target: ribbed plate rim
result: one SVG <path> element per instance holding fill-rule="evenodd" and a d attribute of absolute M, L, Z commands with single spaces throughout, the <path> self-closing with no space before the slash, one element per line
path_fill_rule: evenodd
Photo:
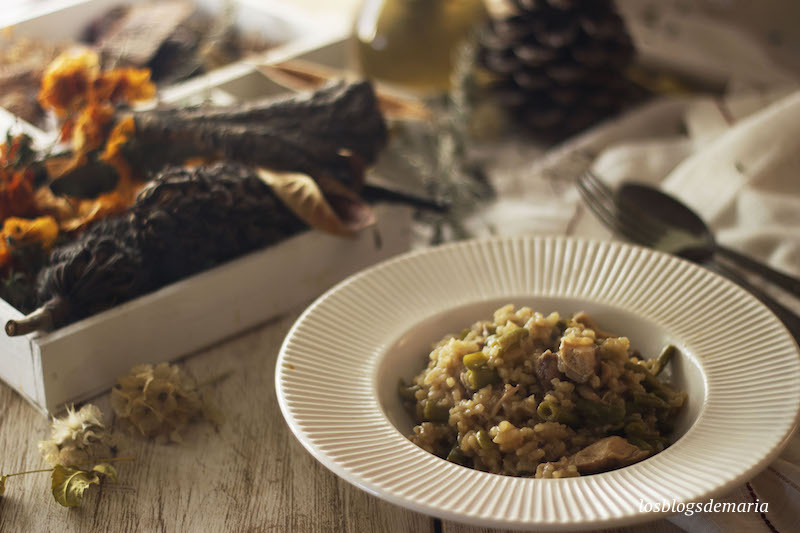
<path fill-rule="evenodd" d="M 290 396 L 298 394 L 291 382 L 298 379 L 296 367 L 304 362 L 291 351 L 304 340 L 298 336 L 303 328 L 316 326 L 322 310 L 341 302 L 345 295 L 351 297 L 364 286 L 396 273 L 405 265 L 423 262 L 429 257 L 448 258 L 469 248 L 485 253 L 508 246 L 535 249 L 595 250 L 595 256 L 602 251 L 606 257 L 632 256 L 659 266 L 658 275 L 673 269 L 710 284 L 705 291 L 724 291 L 739 303 L 736 310 L 745 313 L 738 320 L 759 320 L 779 337 L 773 344 L 782 358 L 780 370 L 773 372 L 775 380 L 783 378 L 781 390 L 800 398 L 800 355 L 797 346 L 783 325 L 766 307 L 745 291 L 727 280 L 679 258 L 630 244 L 559 236 L 518 236 L 469 240 L 410 252 L 377 264 L 346 279 L 322 295 L 304 311 L 289 331 L 278 356 L 275 377 L 276 393 L 284 418 L 299 441 L 321 463 L 339 476 L 369 493 L 403 507 L 442 518 L 483 526 L 519 529 L 536 528 L 542 530 L 580 529 L 626 525 L 664 517 L 663 512 L 655 515 L 633 509 L 630 503 L 607 512 L 575 512 L 556 504 L 546 517 L 521 516 L 519 512 L 509 512 L 507 505 L 511 495 L 502 493 L 495 498 L 495 511 L 481 514 L 469 513 L 448 504 L 431 504 L 420 497 L 400 493 L 397 483 L 378 480 L 364 472 L 370 469 L 350 466 L 339 454 L 329 452 L 324 440 L 339 441 L 336 419 L 319 431 L 305 426 L 301 410 Z M 624 469 L 593 476 L 556 480 L 542 480 L 511 478 L 467 470 L 445 462 L 414 446 L 419 453 L 411 452 L 413 459 L 428 468 L 433 479 L 451 479 L 462 484 L 454 494 L 467 497 L 475 486 L 500 486 L 507 492 L 512 486 L 552 502 L 555 496 L 579 503 L 574 494 L 591 495 L 597 484 L 615 487 L 621 493 L 644 486 L 641 476 L 652 471 L 653 462 L 660 457 L 665 461 L 674 446 L 651 460 Z M 730 490 L 768 465 L 786 445 L 800 418 L 800 400 L 795 400 L 780 417 L 782 431 L 761 437 L 768 439 L 768 446 L 757 457 L 751 456 L 725 475 L 721 474 L 701 491 L 691 490 L 692 483 L 676 496 L 678 501 L 704 501 Z M 357 415 L 370 417 L 377 430 L 394 429 L 375 401 L 364 410 L 359 409 Z M 689 434 L 696 432 L 701 420 L 706 424 L 715 422 L 713 410 L 726 408 L 723 402 L 711 395 Z M 635 272 L 619 272 L 612 269 L 595 272 L 597 281 L 607 281 L 615 275 L 644 276 Z M 408 441 L 395 430 L 391 445 L 408 452 Z M 713 383 L 723 371 L 703 365 L 706 379 Z M 374 391 L 365 390 L 369 381 L 357 376 L 356 382 L 363 381 L 360 393 L 374 399 Z M 552 270 L 559 257 L 552 257 L 544 266 Z M 684 437 L 681 448 L 698 444 Z M 485 297 L 491 299 L 505 297 L 505 293 L 497 292 Z M 707 460 L 711 466 L 725 461 L 712 457 Z M 594 501 L 593 506 L 604 507 L 610 503 Z M 680 453 L 697 453 L 698 449 L 689 448 Z M 531 296 L 560 296 L 556 292 Z M 741 385 L 748 383 L 747 375 L 739 379 Z M 614 306 L 614 301 L 594 301 Z M 664 480 L 649 480 L 651 486 Z M 375 346 L 373 352 L 379 352 L 381 346 Z M 658 468 L 664 467 L 663 461 L 659 460 Z"/>

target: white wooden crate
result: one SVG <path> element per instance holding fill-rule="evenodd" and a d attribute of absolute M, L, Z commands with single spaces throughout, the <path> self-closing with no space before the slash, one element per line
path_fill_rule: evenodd
<path fill-rule="evenodd" d="M 136 364 L 176 359 L 279 315 L 309 301 L 349 275 L 369 265 L 409 249 L 412 210 L 404 206 L 380 204 L 377 208 L 378 224 L 361 232 L 353 239 L 332 236 L 315 231 L 308 231 L 276 245 L 219 266 L 50 333 L 11 338 L 0 335 L 0 378 L 44 413 L 58 412 L 65 403 L 87 399 L 109 388 L 117 377 Z M 239 101 L 283 93 L 285 89 L 264 77 L 254 68 L 258 62 L 283 60 L 296 57 L 340 68 L 345 62 L 346 42 L 341 27 L 332 32 L 315 34 L 269 51 L 262 57 L 239 62 L 165 90 L 159 95 L 162 101 L 172 103 L 195 102 L 210 98 Z M 0 299 L 0 322 L 20 318 L 23 314 Z M 37 139 L 47 139 L 47 135 L 31 126 L 19 124 Z M 0 110 L 0 130 L 14 118 Z"/>
<path fill-rule="evenodd" d="M 411 209 L 403 206 L 381 205 L 377 208 L 378 224 L 351 239 L 310 231 L 176 283 L 106 311 L 47 334 L 32 334 L 22 337 L 0 337 L 0 378 L 44 412 L 57 412 L 65 402 L 76 402 L 93 396 L 109 388 L 117 377 L 136 364 L 176 359 L 279 315 L 311 300 L 352 273 L 409 248 Z M 22 314 L 0 299 L 0 322 L 20 318 Z"/>
<path fill-rule="evenodd" d="M 341 39 L 349 30 L 338 20 L 318 20 L 292 7 L 292 3 L 280 0 L 192 0 L 203 12 L 211 14 L 220 13 L 228 1 L 235 7 L 237 27 L 246 32 L 254 32 L 262 36 L 274 45 L 262 54 L 255 54 L 251 57 L 237 61 L 206 74 L 191 79 L 197 86 L 212 83 L 221 75 L 235 76 L 249 69 L 252 63 L 267 60 L 272 56 L 286 56 L 294 51 L 314 48 L 322 43 Z M 0 30 L 9 31 L 11 35 L 36 38 L 54 42 L 77 42 L 88 24 L 113 7 L 124 4 L 134 4 L 153 0 L 50 0 L 50 1 L 16 5 L 6 12 L 0 12 Z M 55 132 L 49 132 L 44 139 L 51 141 L 55 139 Z M 6 126 L 7 118 L 0 115 L 0 126 Z M 22 124 L 23 129 L 31 131 L 27 124 Z"/>

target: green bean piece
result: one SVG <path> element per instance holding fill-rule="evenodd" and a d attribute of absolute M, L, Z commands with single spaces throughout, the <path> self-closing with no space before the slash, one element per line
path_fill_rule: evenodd
<path fill-rule="evenodd" d="M 472 329 L 467 328 L 463 330 L 462 331 L 458 337 L 459 340 L 464 340 L 469 334 L 471 330 Z"/>
<path fill-rule="evenodd" d="M 643 422 L 631 422 L 625 425 L 624 430 L 627 437 L 640 438 L 649 441 L 654 438 L 658 438 L 658 435 L 649 429 L 647 427 Z"/>
<path fill-rule="evenodd" d="M 660 397 L 653 393 L 644 393 L 634 392 L 633 395 L 634 404 L 639 407 L 646 407 L 664 409 L 669 409 L 670 405 Z"/>
<path fill-rule="evenodd" d="M 467 457 L 461 449 L 456 445 L 451 449 L 446 458 L 449 461 L 463 466 L 467 466 L 470 461 L 469 457 Z"/>
<path fill-rule="evenodd" d="M 575 401 L 577 409 L 582 416 L 592 422 L 602 424 L 617 424 L 624 419 L 626 412 L 625 403 L 611 404 L 601 401 L 589 400 L 578 396 Z"/>
<path fill-rule="evenodd" d="M 635 363 L 631 361 L 626 361 L 624 366 L 628 370 L 630 370 L 637 373 L 646 373 L 648 372 L 646 368 L 642 365 Z"/>
<path fill-rule="evenodd" d="M 537 412 L 542 419 L 546 421 L 555 422 L 570 426 L 574 426 L 580 424 L 580 419 L 570 410 L 564 408 L 556 403 L 544 400 L 546 401 L 541 402 L 537 408 Z"/>
<path fill-rule="evenodd" d="M 476 438 L 478 443 L 481 448 L 486 450 L 492 448 L 493 442 L 490 437 L 486 430 L 480 429 L 476 434 Z"/>
<path fill-rule="evenodd" d="M 465 367 L 470 370 L 477 370 L 481 368 L 486 366 L 488 362 L 488 357 L 482 352 L 480 351 L 464 355 L 463 360 L 462 360 Z"/>
<path fill-rule="evenodd" d="M 488 385 L 496 383 L 499 379 L 499 376 L 496 370 L 488 367 L 489 366 L 483 366 L 473 370 L 468 370 L 466 373 L 466 382 L 472 390 L 478 390 Z"/>
<path fill-rule="evenodd" d="M 664 368 L 666 366 L 677 350 L 675 346 L 670 344 L 670 345 L 665 346 L 655 361 L 652 371 L 653 375 L 659 375 Z"/>
<path fill-rule="evenodd" d="M 633 401 L 629 399 L 625 401 L 625 406 L 627 415 L 630 415 L 636 413 L 642 413 L 642 408 Z M 626 421 L 630 416 L 626 416 Z"/>
<path fill-rule="evenodd" d="M 537 412 L 540 417 L 544 420 L 553 422 L 558 420 L 560 410 L 558 405 L 553 402 L 545 400 L 541 402 L 537 408 Z"/>
<path fill-rule="evenodd" d="M 412 401 L 416 400 L 416 392 L 422 388 L 417 384 L 410 385 L 406 385 L 401 379 L 398 389 L 399 394 L 403 400 Z"/>
<path fill-rule="evenodd" d="M 518 343 L 529 335 L 529 331 L 526 329 L 515 325 L 515 328 L 502 334 L 497 340 L 497 343 L 501 350 L 504 351 L 509 349 Z"/>
<path fill-rule="evenodd" d="M 426 421 L 443 423 L 449 421 L 449 407 L 446 405 L 442 405 L 429 400 L 423 400 L 423 419 Z"/>
<path fill-rule="evenodd" d="M 668 401 L 673 396 L 673 392 L 667 385 L 663 383 L 652 373 L 648 369 L 642 365 L 627 361 L 624 368 L 644 375 L 644 378 L 641 382 L 644 387 L 666 401 Z"/>
<path fill-rule="evenodd" d="M 580 422 L 579 418 L 570 410 L 560 409 L 557 420 L 559 423 L 570 426 L 577 426 Z"/>
<path fill-rule="evenodd" d="M 644 380 L 642 382 L 643 386 L 659 397 L 666 401 L 668 401 L 673 396 L 673 392 L 663 383 L 659 379 L 649 372 L 646 372 Z"/>

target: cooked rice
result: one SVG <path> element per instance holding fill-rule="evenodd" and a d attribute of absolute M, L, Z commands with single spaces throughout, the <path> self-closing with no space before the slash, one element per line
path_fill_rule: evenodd
<path fill-rule="evenodd" d="M 600 330 L 584 312 L 562 321 L 557 312 L 545 316 L 525 306 L 517 310 L 510 304 L 499 308 L 490 321 L 478 321 L 459 335 L 445 336 L 430 352 L 428 365 L 409 385 L 401 384 L 400 391 L 407 407 L 418 419 L 409 440 L 430 452 L 466 466 L 498 474 L 555 478 L 581 475 L 621 467 L 663 450 L 670 443 L 667 437 L 686 396 L 654 377 L 651 366 L 631 352 L 628 338 L 611 336 Z"/>

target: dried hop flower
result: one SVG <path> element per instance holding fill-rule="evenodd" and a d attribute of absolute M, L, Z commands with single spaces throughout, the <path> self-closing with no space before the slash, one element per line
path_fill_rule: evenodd
<path fill-rule="evenodd" d="M 113 457 L 116 453 L 116 440 L 105 427 L 102 413 L 99 408 L 91 404 L 87 404 L 77 411 L 72 407 L 67 407 L 67 415 L 62 418 L 54 418 L 52 423 L 50 439 L 38 442 L 38 447 L 44 459 L 52 465 L 60 464 L 66 466 L 94 463 L 97 459 Z"/>
<path fill-rule="evenodd" d="M 213 420 L 209 413 L 209 406 L 204 403 L 194 381 L 181 371 L 177 366 L 161 363 L 154 366 L 149 364 L 136 366 L 131 369 L 130 373 L 117 379 L 117 385 L 112 389 L 111 400 L 112 406 L 119 419 L 128 423 L 139 431 L 141 435 L 152 438 L 167 438 L 171 441 L 178 442 L 182 441 L 180 433 L 189 422 L 204 416 Z"/>

